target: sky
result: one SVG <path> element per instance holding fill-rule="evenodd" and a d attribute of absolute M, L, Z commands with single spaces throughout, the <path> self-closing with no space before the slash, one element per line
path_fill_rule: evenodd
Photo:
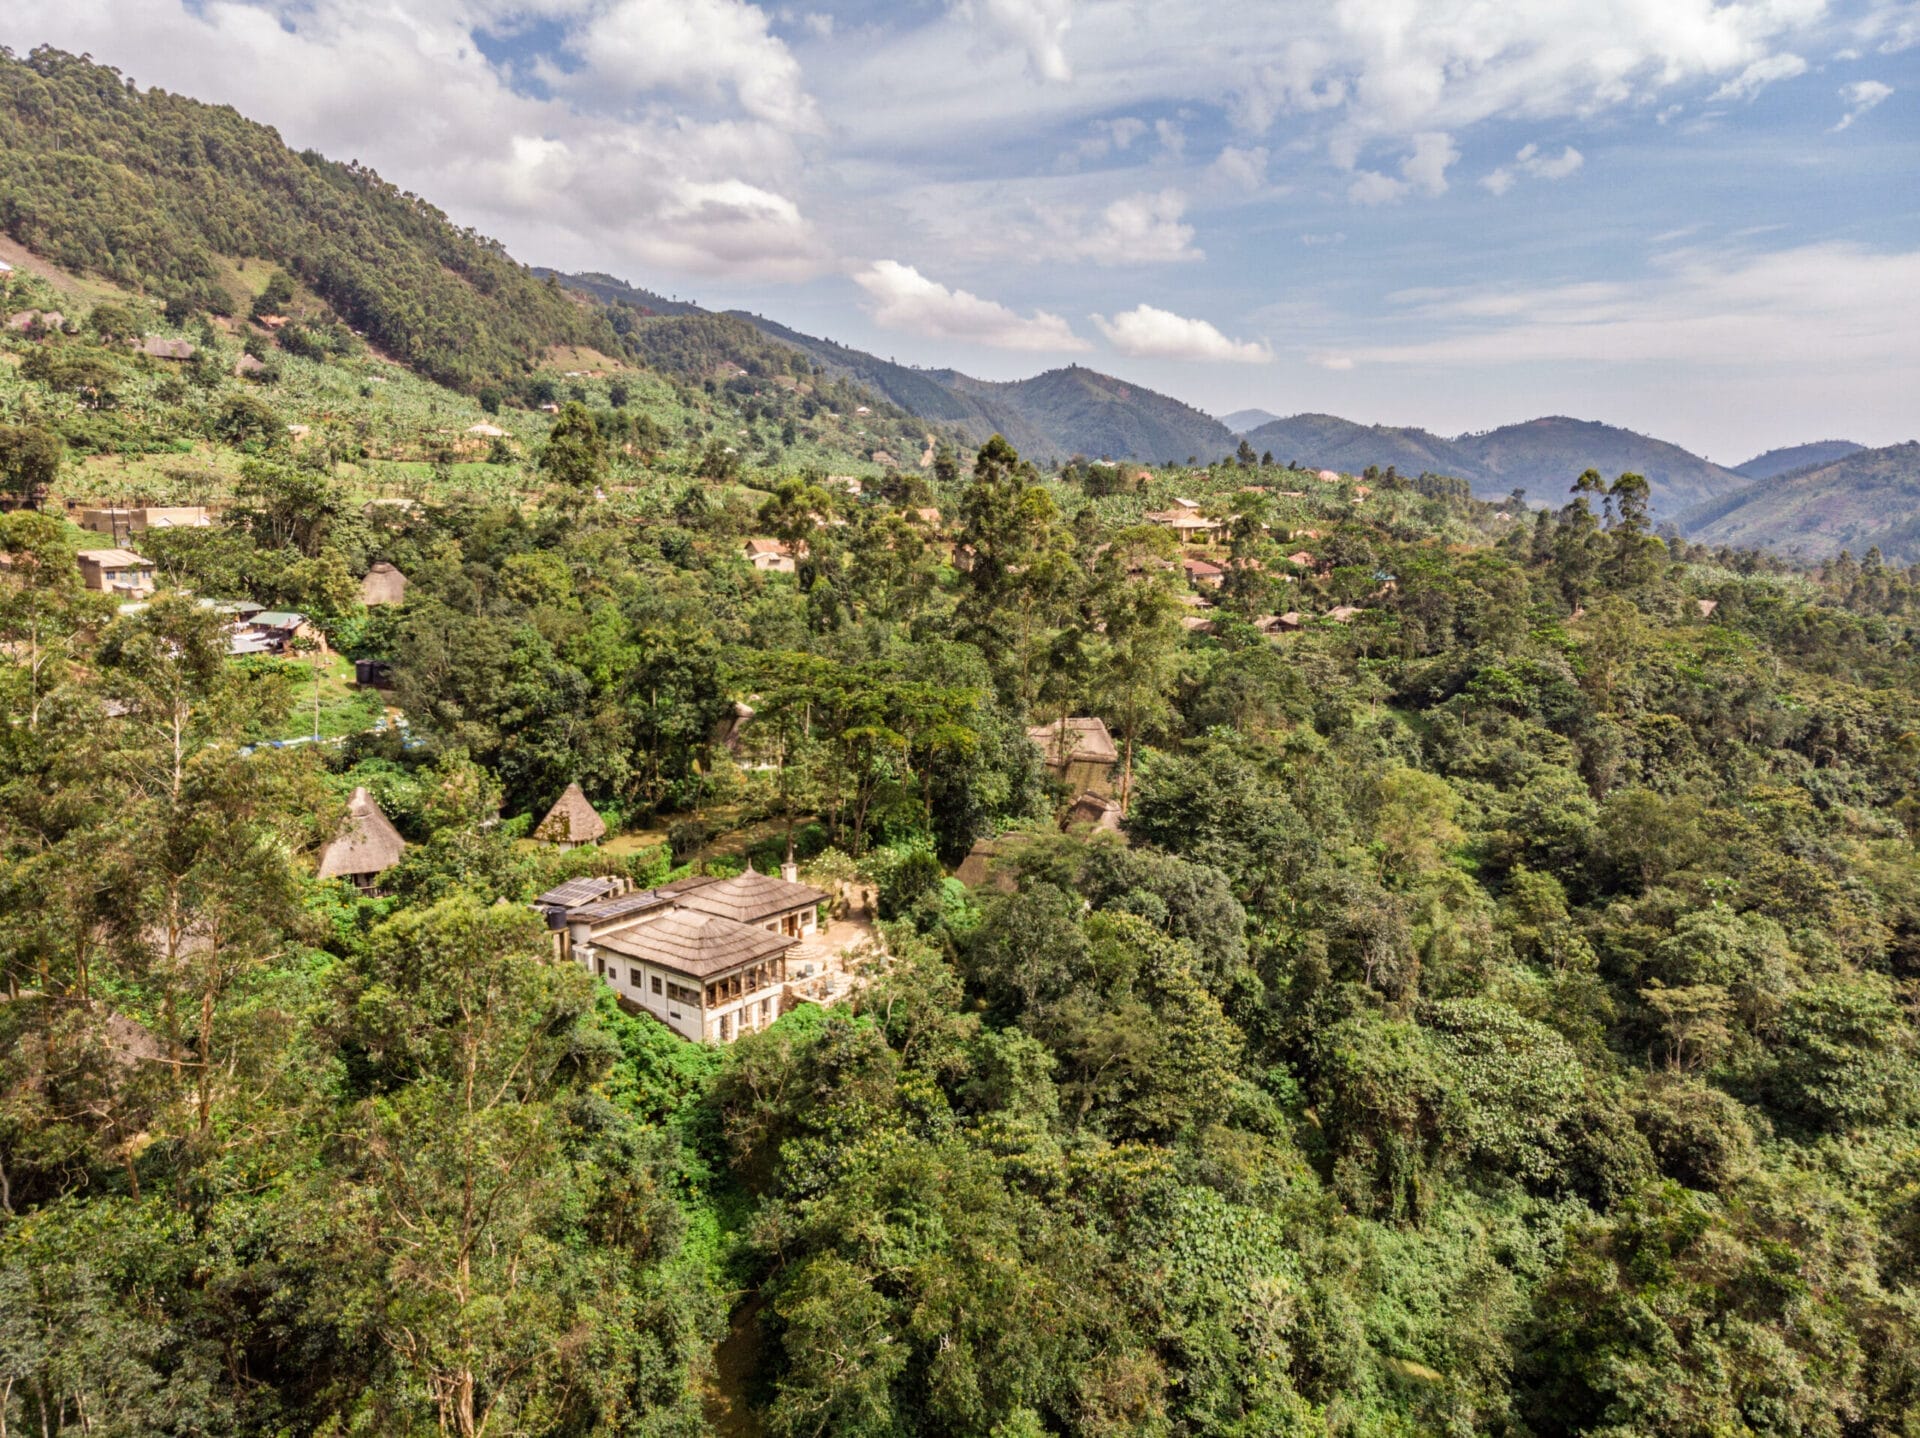
<path fill-rule="evenodd" d="M 1550 413 L 1622 424 L 1733 464 L 1769 447 L 1831 437 L 1881 445 L 1920 436 L 1920 0 L 804 0 L 793 6 L 744 0 L 5 0 L 0 41 L 19 53 L 47 43 L 115 65 L 137 82 L 236 106 L 298 147 L 362 161 L 533 263 L 599 271 L 716 308 L 741 308 L 905 362 L 1006 379 L 1078 362 L 1212 411 L 1322 412 L 1455 434 Z"/>

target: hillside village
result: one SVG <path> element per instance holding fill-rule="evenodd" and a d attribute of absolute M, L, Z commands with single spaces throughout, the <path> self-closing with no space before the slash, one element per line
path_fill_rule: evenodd
<path fill-rule="evenodd" d="M 1190 457 L 1025 449 L 990 419 L 1051 439 L 1030 389 L 942 377 L 949 420 L 910 409 L 918 372 L 597 278 L 540 275 L 360 167 L 297 154 L 234 112 L 134 87 L 85 59 L 0 59 L 0 705 L 0 1433 L 950 1437 L 1905 1434 L 1920 1403 L 1920 556 L 1870 546 L 1812 557 L 1688 538 L 1640 471 L 1583 462 L 1489 499 L 1462 475 L 1233 443 Z M 1198 412 L 1143 401 L 1106 432 L 1189 434 Z M 1884 452 L 1817 452 L 1778 492 L 1838 464 L 1880 474 Z M 1039 390 L 1111 397 L 1106 378 L 1076 366 Z M 74 157 L 109 155 L 88 201 L 74 201 Z"/>

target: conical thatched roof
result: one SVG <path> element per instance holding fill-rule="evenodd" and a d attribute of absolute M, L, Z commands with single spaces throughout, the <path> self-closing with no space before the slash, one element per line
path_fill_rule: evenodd
<path fill-rule="evenodd" d="M 598 841 L 608 832 L 605 823 L 593 808 L 576 782 L 570 784 L 534 831 L 534 838 L 545 842 L 578 844 Z"/>
<path fill-rule="evenodd" d="M 400 570 L 390 563 L 383 561 L 373 565 L 361 582 L 361 602 L 368 607 L 403 603 L 408 580 Z"/>
<path fill-rule="evenodd" d="M 349 814 L 339 836 L 321 852 L 318 874 L 323 879 L 380 873 L 398 863 L 406 843 L 365 788 L 355 788 L 349 803 Z"/>

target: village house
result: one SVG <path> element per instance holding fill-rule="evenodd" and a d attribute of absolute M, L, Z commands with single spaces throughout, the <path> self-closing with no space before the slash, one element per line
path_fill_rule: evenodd
<path fill-rule="evenodd" d="M 1173 530 L 1182 543 L 1208 542 L 1224 528 L 1222 522 L 1203 515 L 1197 502 L 1183 498 L 1175 500 L 1174 507 L 1168 510 L 1150 512 L 1145 515 L 1146 521 Z"/>
<path fill-rule="evenodd" d="M 318 878 L 343 880 L 368 893 L 376 893 L 379 876 L 398 863 L 407 845 L 364 786 L 353 790 L 346 819 L 337 837 L 320 852 Z"/>
<path fill-rule="evenodd" d="M 1189 582 L 1197 586 L 1212 588 L 1221 588 L 1225 571 L 1219 566 L 1198 557 L 1188 556 L 1182 562 L 1183 569 Z"/>
<path fill-rule="evenodd" d="M 96 592 L 126 596 L 150 595 L 155 590 L 155 565 L 150 561 L 122 547 L 79 551 L 76 558 L 85 587 Z"/>
<path fill-rule="evenodd" d="M 793 549 L 783 541 L 767 538 L 751 538 L 745 542 L 743 556 L 757 571 L 793 574 L 798 569 Z"/>
<path fill-rule="evenodd" d="M 1068 717 L 1063 720 L 1028 727 L 1028 736 L 1041 750 L 1046 766 L 1065 781 L 1070 790 L 1103 794 L 1111 792 L 1113 771 L 1119 761 L 1119 752 L 1105 722 L 1097 717 Z"/>
<path fill-rule="evenodd" d="M 605 822 L 586 798 L 576 781 L 570 784 L 533 831 L 532 837 L 537 841 L 567 851 L 588 843 L 594 843 L 605 837 L 607 830 Z"/>
<path fill-rule="evenodd" d="M 80 526 L 86 530 L 119 538 L 146 533 L 150 530 L 181 528 L 206 528 L 212 523 L 206 506 L 151 506 L 88 508 L 81 511 Z"/>
<path fill-rule="evenodd" d="M 184 361 L 192 359 L 197 347 L 185 339 L 168 339 L 156 337 L 147 337 L 141 341 L 137 347 L 139 353 L 152 358 L 174 361 Z"/>
<path fill-rule="evenodd" d="M 241 621 L 236 638 L 243 634 L 251 637 L 257 646 L 247 651 L 285 656 L 305 646 L 312 646 L 323 654 L 329 651 L 324 634 L 299 612 L 262 610 Z"/>

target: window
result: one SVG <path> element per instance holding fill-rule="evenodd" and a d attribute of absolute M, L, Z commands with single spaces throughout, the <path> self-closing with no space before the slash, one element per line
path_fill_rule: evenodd
<path fill-rule="evenodd" d="M 667 995 L 671 1001 L 681 1003 L 695 1007 L 700 1006 L 702 996 L 698 990 L 689 989 L 669 982 L 666 986 Z"/>
<path fill-rule="evenodd" d="M 663 990 L 662 979 L 657 975 L 651 976 L 651 992 L 655 995 L 660 995 Z"/>
<path fill-rule="evenodd" d="M 637 991 L 643 988 L 643 976 L 641 971 L 636 968 L 629 970 L 629 978 L 630 986 Z"/>

